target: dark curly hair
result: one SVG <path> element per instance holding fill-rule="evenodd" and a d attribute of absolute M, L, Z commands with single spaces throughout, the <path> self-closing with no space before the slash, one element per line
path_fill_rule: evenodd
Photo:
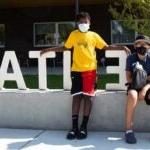
<path fill-rule="evenodd" d="M 89 18 L 87 19 L 91 20 L 90 14 L 87 12 L 79 12 L 81 13 L 77 14 L 76 18 L 76 22 L 77 22 L 82 18 Z"/>

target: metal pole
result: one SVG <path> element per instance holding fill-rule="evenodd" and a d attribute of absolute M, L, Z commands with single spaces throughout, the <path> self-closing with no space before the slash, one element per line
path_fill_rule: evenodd
<path fill-rule="evenodd" d="M 79 0 L 75 0 L 75 14 L 76 16 L 79 12 Z"/>

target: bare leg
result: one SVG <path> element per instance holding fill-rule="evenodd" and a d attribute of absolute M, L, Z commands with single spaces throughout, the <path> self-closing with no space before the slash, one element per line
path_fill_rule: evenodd
<path fill-rule="evenodd" d="M 73 96 L 72 109 L 72 115 L 79 115 L 80 107 L 81 102 L 82 98 L 82 95 L 75 95 L 77 96 Z"/>
<path fill-rule="evenodd" d="M 133 90 L 130 90 L 128 93 L 127 101 L 126 108 L 126 130 L 132 130 L 133 126 L 133 121 L 135 109 L 137 105 L 138 101 L 138 95 L 137 91 Z"/>
<path fill-rule="evenodd" d="M 83 97 L 84 101 L 84 114 L 82 115 L 87 116 L 89 116 L 91 112 L 92 106 L 92 98 L 93 97 L 84 95 Z"/>
<path fill-rule="evenodd" d="M 83 120 L 81 126 L 82 129 L 87 129 L 87 126 L 88 122 L 92 107 L 92 98 L 93 97 L 89 96 L 84 95 L 83 97 L 84 101 L 84 107 L 83 116 Z"/>
<path fill-rule="evenodd" d="M 70 133 L 67 134 L 67 139 L 71 140 L 76 138 L 76 137 L 78 133 L 78 119 L 80 108 L 81 101 L 82 99 L 82 95 L 77 95 L 73 97 L 72 108 L 72 130 L 68 132 Z"/>
<path fill-rule="evenodd" d="M 78 119 L 80 108 L 81 101 L 82 99 L 82 95 L 77 95 L 73 97 L 72 108 L 72 129 L 77 130 L 78 130 Z"/>
<path fill-rule="evenodd" d="M 89 96 L 84 95 L 83 97 L 84 101 L 84 105 L 83 118 L 82 123 L 80 129 L 80 131 L 78 135 L 78 139 L 85 139 L 87 136 L 87 126 L 89 118 L 91 112 L 92 104 L 92 98 L 93 97 Z"/>

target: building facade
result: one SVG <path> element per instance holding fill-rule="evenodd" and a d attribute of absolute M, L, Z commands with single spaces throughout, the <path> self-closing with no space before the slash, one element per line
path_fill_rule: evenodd
<path fill-rule="evenodd" d="M 90 13 L 92 22 L 91 26 L 91 30 L 95 31 L 101 35 L 109 45 L 110 44 L 118 43 L 123 44 L 127 44 L 125 45 L 131 44 L 133 39 L 134 39 L 135 33 L 129 34 L 128 30 L 124 29 L 120 22 L 116 21 L 112 21 L 111 15 L 108 10 L 110 5 L 110 0 L 49 0 L 40 0 L 36 1 L 32 0 L 21 1 L 17 0 L 1 0 L 0 5 L 0 50 L 1 52 L 0 57 L 2 58 L 4 51 L 9 50 L 15 50 L 18 56 L 23 61 L 28 55 L 28 50 L 37 50 L 48 47 L 57 46 L 63 44 L 69 33 L 74 29 L 75 25 L 74 18 L 75 20 L 75 15 L 79 8 L 79 11 L 86 11 Z M 58 56 L 58 59 L 61 59 L 61 56 Z M 125 34 L 120 34 L 123 32 Z"/>

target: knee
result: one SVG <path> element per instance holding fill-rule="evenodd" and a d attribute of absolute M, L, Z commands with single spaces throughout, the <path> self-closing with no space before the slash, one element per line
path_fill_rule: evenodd
<path fill-rule="evenodd" d="M 142 91 L 139 93 L 139 100 L 144 100 L 145 98 L 146 92 Z"/>
<path fill-rule="evenodd" d="M 138 99 L 138 92 L 133 90 L 132 90 L 128 92 L 128 100 L 130 100 L 137 101 Z"/>

